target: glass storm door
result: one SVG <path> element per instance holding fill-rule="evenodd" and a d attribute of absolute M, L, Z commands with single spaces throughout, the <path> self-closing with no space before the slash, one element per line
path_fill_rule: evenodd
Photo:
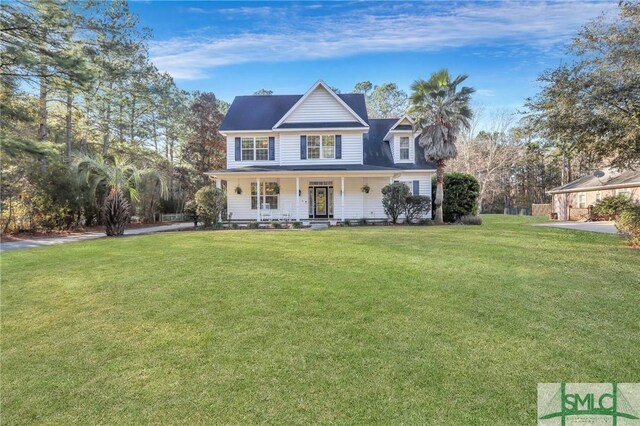
<path fill-rule="evenodd" d="M 328 218 L 328 187 L 314 187 L 314 196 L 315 200 L 314 205 L 315 205 L 314 212 L 314 216 L 317 218 Z"/>

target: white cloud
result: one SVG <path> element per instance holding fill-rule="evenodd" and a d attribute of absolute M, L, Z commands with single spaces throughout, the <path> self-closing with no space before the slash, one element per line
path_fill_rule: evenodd
<path fill-rule="evenodd" d="M 391 4 L 387 14 L 383 12 L 384 4 L 374 4 L 371 9 L 355 11 L 340 15 L 307 16 L 295 26 L 296 19 L 284 19 L 274 24 L 270 33 L 245 32 L 224 37 L 188 36 L 153 42 L 151 48 L 152 60 L 161 69 L 168 71 L 177 79 L 205 79 L 209 70 L 222 66 L 241 63 L 307 60 L 350 56 L 356 54 L 397 51 L 407 52 L 434 51 L 466 46 L 494 45 L 498 48 L 518 44 L 545 52 L 551 52 L 560 47 L 585 23 L 605 10 L 614 9 L 615 3 L 580 2 L 524 3 L 474 3 L 436 12 L 419 8 L 413 12 L 397 10 L 405 4 Z M 273 19 L 270 7 L 240 7 L 216 11 L 226 13 L 258 14 Z"/>

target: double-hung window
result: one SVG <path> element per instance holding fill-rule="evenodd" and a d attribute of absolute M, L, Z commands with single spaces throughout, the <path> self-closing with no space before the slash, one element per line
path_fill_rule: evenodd
<path fill-rule="evenodd" d="M 268 150 L 269 142 L 267 137 L 246 137 L 241 139 L 242 147 L 242 161 L 264 161 L 269 159 L 269 154 Z"/>
<path fill-rule="evenodd" d="M 279 198 L 278 184 L 275 182 L 262 182 L 260 194 L 258 194 L 256 182 L 251 182 L 251 209 L 256 211 L 259 201 L 261 204 L 261 208 L 266 209 L 277 210 Z"/>
<path fill-rule="evenodd" d="M 336 151 L 336 146 L 335 135 L 307 135 L 307 159 L 335 159 Z"/>
<path fill-rule="evenodd" d="M 578 208 L 579 208 L 583 209 L 587 207 L 586 197 L 586 193 L 584 192 L 582 192 L 578 194 Z"/>
<path fill-rule="evenodd" d="M 399 146 L 400 152 L 400 160 L 409 160 L 410 158 L 410 138 L 408 137 L 401 137 Z"/>

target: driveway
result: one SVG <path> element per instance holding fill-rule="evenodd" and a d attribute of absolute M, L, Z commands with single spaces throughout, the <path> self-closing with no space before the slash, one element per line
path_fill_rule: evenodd
<path fill-rule="evenodd" d="M 618 233 L 615 227 L 615 223 L 612 221 L 602 221 L 600 222 L 552 222 L 536 224 L 533 226 L 544 226 L 549 227 L 569 229 L 583 231 L 603 233 L 612 234 L 616 234 Z"/>
<path fill-rule="evenodd" d="M 0 252 L 10 250 L 20 249 L 60 244 L 93 239 L 105 237 L 104 232 L 94 232 L 76 235 L 57 237 L 53 237 L 21 240 L 12 242 L 4 242 L 0 244 Z M 193 222 L 184 222 L 167 225 L 156 226 L 128 229 L 123 233 L 126 235 L 133 235 L 144 234 L 167 231 L 173 231 L 193 228 Z"/>

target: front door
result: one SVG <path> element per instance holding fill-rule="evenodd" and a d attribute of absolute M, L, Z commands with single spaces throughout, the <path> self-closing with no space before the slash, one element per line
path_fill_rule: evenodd
<path fill-rule="evenodd" d="M 328 187 L 314 187 L 314 218 L 328 218 Z"/>

